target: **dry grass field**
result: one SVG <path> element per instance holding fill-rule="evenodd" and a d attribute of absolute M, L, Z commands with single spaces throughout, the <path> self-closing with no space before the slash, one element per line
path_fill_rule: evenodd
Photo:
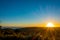
<path fill-rule="evenodd" d="M 10 28 L 0 29 L 0 40 L 60 40 L 60 28 L 58 27 L 57 27 L 53 28 L 55 27 L 51 28 L 39 27 L 28 27 L 24 28 L 12 29 Z"/>

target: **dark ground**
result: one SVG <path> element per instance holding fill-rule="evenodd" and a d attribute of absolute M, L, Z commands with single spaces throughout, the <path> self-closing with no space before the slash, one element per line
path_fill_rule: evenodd
<path fill-rule="evenodd" d="M 37 27 L 27 27 L 25 28 L 13 29 L 10 28 L 0 29 L 0 40 L 54 40 L 55 39 L 56 40 L 60 40 L 60 28 L 59 27 L 53 28 L 51 28 L 55 30 L 51 30 L 51 33 L 50 30 L 46 30 L 49 28 Z M 51 39 L 52 37 L 53 39 Z"/>

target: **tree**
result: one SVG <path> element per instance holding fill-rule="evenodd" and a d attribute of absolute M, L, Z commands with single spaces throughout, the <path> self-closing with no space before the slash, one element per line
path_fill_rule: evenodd
<path fill-rule="evenodd" d="M 0 22 L 0 30 L 2 26 L 1 25 L 1 19 Z"/>
<path fill-rule="evenodd" d="M 0 30 L 1 28 L 3 26 L 0 26 Z"/>

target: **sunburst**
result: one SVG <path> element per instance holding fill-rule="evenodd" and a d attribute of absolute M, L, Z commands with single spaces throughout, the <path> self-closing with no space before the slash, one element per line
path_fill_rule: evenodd
<path fill-rule="evenodd" d="M 54 27 L 54 24 L 50 22 L 45 26 L 50 27 Z"/>

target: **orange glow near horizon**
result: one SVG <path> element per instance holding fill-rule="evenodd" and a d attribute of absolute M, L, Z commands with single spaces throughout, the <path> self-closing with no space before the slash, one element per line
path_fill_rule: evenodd
<path fill-rule="evenodd" d="M 45 24 L 47 23 L 38 24 L 40 23 L 32 24 L 1 24 L 1 26 L 11 26 L 22 27 L 45 27 L 50 26 L 48 27 L 52 26 L 56 27 L 60 27 L 60 24 L 58 23 L 53 23 L 55 22 L 52 23 L 48 22 L 50 23 Z"/>
<path fill-rule="evenodd" d="M 54 27 L 56 26 L 52 23 L 50 22 L 45 26 L 50 27 Z"/>

